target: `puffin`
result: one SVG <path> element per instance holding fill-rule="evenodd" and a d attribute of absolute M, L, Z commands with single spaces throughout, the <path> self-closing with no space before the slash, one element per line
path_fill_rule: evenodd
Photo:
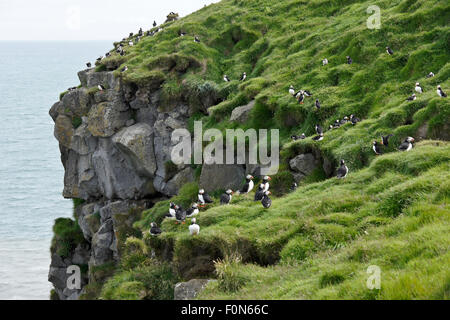
<path fill-rule="evenodd" d="M 416 100 L 416 94 L 413 94 L 405 100 L 409 101 L 412 101 Z"/>
<path fill-rule="evenodd" d="M 348 117 L 347 120 L 345 116 L 344 118 L 339 121 L 339 124 L 342 125 L 346 124 L 348 121 Z"/>
<path fill-rule="evenodd" d="M 343 160 L 340 161 L 340 166 L 337 170 L 337 178 L 345 178 L 347 176 L 348 172 L 348 167 L 345 165 L 345 161 Z"/>
<path fill-rule="evenodd" d="M 206 204 L 212 203 L 213 201 L 210 196 L 206 193 L 204 189 L 200 189 L 198 195 L 198 199 L 199 201 L 202 206 Z"/>
<path fill-rule="evenodd" d="M 185 223 L 186 215 L 186 211 L 183 210 L 180 206 L 176 205 L 176 212 L 175 216 L 177 225 L 180 221 L 183 225 Z"/>
<path fill-rule="evenodd" d="M 226 75 L 224 75 L 223 80 L 226 82 L 230 82 L 230 80 L 228 76 Z"/>
<path fill-rule="evenodd" d="M 379 145 L 377 141 L 375 141 L 373 142 L 373 146 L 372 148 L 376 155 L 380 155 L 381 153 L 381 151 Z"/>
<path fill-rule="evenodd" d="M 152 221 L 150 231 L 150 235 L 155 236 L 157 236 L 163 232 L 161 230 L 154 221 L 153 223 Z"/>
<path fill-rule="evenodd" d="M 299 104 L 303 104 L 304 98 L 305 96 L 303 91 L 301 91 L 298 97 L 298 100 Z"/>
<path fill-rule="evenodd" d="M 189 218 L 194 216 L 198 214 L 199 212 L 198 205 L 197 203 L 193 203 L 191 207 L 192 208 L 187 209 L 186 212 L 186 217 Z"/>
<path fill-rule="evenodd" d="M 316 99 L 315 103 L 315 107 L 318 109 L 320 109 L 321 105 L 320 104 L 319 99 Z"/>
<path fill-rule="evenodd" d="M 103 56 L 101 56 L 95 60 L 98 62 L 100 62 L 103 58 Z"/>
<path fill-rule="evenodd" d="M 430 72 L 426 77 L 426 78 L 430 78 L 435 76 L 436 75 L 432 72 Z"/>
<path fill-rule="evenodd" d="M 121 70 L 122 73 L 127 71 L 128 69 L 127 65 L 126 67 L 125 65 Z"/>
<path fill-rule="evenodd" d="M 323 133 L 322 133 L 318 134 L 319 135 L 313 137 L 312 140 L 315 141 L 321 141 L 325 138 L 324 137 Z"/>
<path fill-rule="evenodd" d="M 351 115 L 350 116 L 350 120 L 353 125 L 354 125 L 359 122 L 360 122 L 360 119 L 356 117 L 355 118 L 353 114 Z"/>
<path fill-rule="evenodd" d="M 142 27 L 141 27 L 138 32 L 138 35 L 141 36 L 143 35 L 143 32 Z"/>
<path fill-rule="evenodd" d="M 296 190 L 298 186 L 296 182 L 293 182 L 290 189 L 292 190 L 290 191 L 295 191 Z"/>
<path fill-rule="evenodd" d="M 419 93 L 423 93 L 423 90 L 419 83 L 420 82 L 416 82 L 415 87 L 415 91 Z"/>
<path fill-rule="evenodd" d="M 318 135 L 323 134 L 323 130 L 321 126 L 317 124 L 315 126 L 315 130 Z"/>
<path fill-rule="evenodd" d="M 388 146 L 388 141 L 391 136 L 393 136 L 393 134 L 390 134 L 386 136 L 381 136 L 382 139 L 381 144 L 385 146 Z"/>
<path fill-rule="evenodd" d="M 308 90 L 304 90 L 303 93 L 306 97 L 311 97 L 313 94 L 309 91 Z"/>
<path fill-rule="evenodd" d="M 156 21 L 153 22 L 153 27 L 156 27 L 157 25 Z"/>
<path fill-rule="evenodd" d="M 257 191 L 255 192 L 254 201 L 261 201 L 264 195 L 264 185 L 262 182 L 259 186 Z"/>
<path fill-rule="evenodd" d="M 222 195 L 220 199 L 220 204 L 230 204 L 232 197 L 233 191 L 230 189 L 229 189 L 223 194 Z"/>
<path fill-rule="evenodd" d="M 390 55 L 393 55 L 393 51 L 390 49 L 391 48 L 387 46 L 386 48 L 386 52 Z"/>
<path fill-rule="evenodd" d="M 169 211 L 166 215 L 166 217 L 171 218 L 175 218 L 176 212 L 176 207 L 178 207 L 174 204 L 176 203 L 171 202 L 169 205 Z"/>
<path fill-rule="evenodd" d="M 398 150 L 403 151 L 409 151 L 413 148 L 414 138 L 410 137 L 407 137 L 401 144 L 398 148 Z"/>
<path fill-rule="evenodd" d="M 194 38 L 194 42 L 199 43 L 200 43 L 200 40 L 198 36 L 195 36 Z"/>
<path fill-rule="evenodd" d="M 271 177 L 269 176 L 264 176 L 262 183 L 264 186 L 264 190 L 265 192 L 269 191 L 269 187 L 270 187 L 269 181 L 271 181 Z"/>
<path fill-rule="evenodd" d="M 86 64 L 87 68 L 91 68 L 92 65 L 91 62 L 87 62 Z"/>
<path fill-rule="evenodd" d="M 241 75 L 240 81 L 245 81 L 247 76 L 245 71 L 244 73 L 243 71 L 242 77 Z"/>
<path fill-rule="evenodd" d="M 290 84 L 289 90 L 289 94 L 293 96 L 295 95 L 295 91 L 293 86 L 291 85 Z"/>
<path fill-rule="evenodd" d="M 443 98 L 447 97 L 447 95 L 442 89 L 440 85 L 437 86 L 437 91 L 436 91 L 439 96 Z"/>
<path fill-rule="evenodd" d="M 261 200 L 261 204 L 262 202 L 263 207 L 267 209 L 270 208 L 270 207 L 272 203 L 271 198 L 270 200 L 269 196 L 271 193 L 270 191 L 266 191 L 266 193 L 265 191 L 262 199 Z"/>
<path fill-rule="evenodd" d="M 133 37 L 134 33 L 132 32 L 130 32 L 129 37 L 129 38 Z"/>
<path fill-rule="evenodd" d="M 322 61 L 323 66 L 327 65 L 328 63 L 328 59 L 326 58 L 325 57 Z"/>
<path fill-rule="evenodd" d="M 200 230 L 200 226 L 196 223 L 196 218 L 193 218 L 191 221 L 191 225 L 189 227 L 189 231 L 191 236 L 198 235 Z"/>
<path fill-rule="evenodd" d="M 130 40 L 128 44 L 130 47 L 134 46 L 134 45 L 133 41 Z"/>
<path fill-rule="evenodd" d="M 347 62 L 347 64 L 352 64 L 353 61 L 351 57 L 350 56 L 346 56 Z"/>
<path fill-rule="evenodd" d="M 254 177 L 250 174 L 246 176 L 246 182 L 243 187 L 240 191 L 240 193 L 244 193 L 246 194 L 250 192 L 251 192 L 254 187 L 254 183 L 253 181 Z"/>
<path fill-rule="evenodd" d="M 98 87 L 99 91 L 102 91 L 106 88 L 102 85 L 100 84 L 96 87 Z"/>
<path fill-rule="evenodd" d="M 295 141 L 300 139 L 301 140 L 305 139 L 306 137 L 306 136 L 303 132 L 300 136 L 294 135 L 291 136 L 291 139 Z"/>
<path fill-rule="evenodd" d="M 108 51 L 106 54 L 105 52 L 105 57 L 110 57 L 111 55 L 110 51 L 109 53 Z"/>

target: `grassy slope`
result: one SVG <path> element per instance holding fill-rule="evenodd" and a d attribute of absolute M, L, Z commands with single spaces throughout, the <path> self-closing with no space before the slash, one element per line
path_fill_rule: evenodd
<path fill-rule="evenodd" d="M 245 198 L 236 199 L 233 205 L 225 207 L 214 206 L 198 217 L 202 230 L 199 237 L 189 238 L 186 228 L 166 221 L 162 225 L 164 233 L 159 239 L 146 239 L 146 243 L 155 248 L 170 246 L 173 250 L 174 265 L 189 267 L 187 262 L 199 247 L 218 257 L 239 253 L 244 262 L 229 264 L 235 272 L 209 287 L 200 297 L 207 298 L 448 298 L 450 288 L 449 257 L 449 145 L 443 142 L 424 141 L 408 154 L 393 151 L 395 147 L 407 134 L 418 138 L 419 130 L 429 138 L 447 137 L 450 109 L 449 99 L 441 99 L 434 93 L 437 83 L 450 92 L 448 76 L 450 72 L 449 27 L 450 10 L 446 1 L 405 0 L 391 1 L 300 1 L 230 0 L 209 6 L 178 21 L 168 24 L 154 37 L 148 37 L 132 48 L 126 48 L 127 54 L 122 62 L 130 67 L 123 80 L 149 86 L 162 84 L 163 100 L 168 108 L 186 92 L 191 97 L 200 97 L 203 91 L 216 94 L 223 102 L 210 109 L 210 117 L 197 112 L 195 117 L 208 126 L 223 128 L 237 127 L 226 120 L 233 108 L 255 98 L 257 102 L 250 121 L 242 127 L 266 127 L 281 128 L 284 160 L 308 149 L 317 149 L 334 161 L 344 158 L 352 172 L 345 181 L 327 180 L 319 173 L 293 193 L 274 200 L 273 207 L 267 210 Z M 350 113 L 364 119 L 362 123 L 327 132 L 324 141 L 315 144 L 311 139 L 295 142 L 288 141 L 291 133 L 313 134 L 313 125 L 318 122 L 324 127 Z M 300 106 L 286 93 L 290 84 L 312 91 L 322 104 L 320 112 L 313 109 L 313 98 Z M 382 267 L 382 290 L 373 292 L 365 287 L 366 270 L 371 263 Z M 371 141 L 386 133 L 395 133 L 388 154 L 376 159 L 371 150 Z M 382 29 L 368 31 L 366 8 L 374 4 L 381 8 Z M 152 220 L 160 221 L 168 202 L 161 202 L 143 216 L 137 227 L 146 229 Z M 175 200 L 186 206 L 196 197 L 197 185 L 186 185 Z M 404 101 L 412 92 L 417 80 L 426 91 L 413 102 Z M 227 84 L 221 80 L 224 73 L 235 79 L 245 70 L 249 80 L 242 84 L 233 81 Z M 238 291 L 223 290 L 225 281 L 240 283 Z M 384 53 L 387 44 L 395 51 L 394 57 Z M 191 37 L 198 34 L 203 42 L 196 45 Z M 345 55 L 353 57 L 353 65 L 345 64 Z M 188 99 L 192 107 L 197 108 L 199 99 Z M 331 62 L 325 68 L 320 63 L 325 56 Z M 188 37 L 177 37 L 179 30 L 187 31 Z M 433 79 L 424 78 L 431 70 L 437 75 Z M 119 276 L 110 282 L 120 286 Z M 286 174 L 284 162 L 280 175 Z"/>

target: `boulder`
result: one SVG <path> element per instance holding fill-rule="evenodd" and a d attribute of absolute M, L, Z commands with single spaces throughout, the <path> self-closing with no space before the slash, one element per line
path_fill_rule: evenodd
<path fill-rule="evenodd" d="M 227 164 L 223 164 L 219 165 L 218 164 L 208 165 L 204 164 L 202 168 L 200 179 L 200 187 L 205 189 L 206 191 L 211 192 L 215 190 L 223 189 L 227 189 L 229 188 L 235 191 L 242 187 L 243 181 L 245 177 L 245 171 L 242 165 Z"/>
<path fill-rule="evenodd" d="M 194 181 L 194 172 L 192 168 L 188 167 L 181 171 L 176 174 L 169 182 L 167 182 L 163 188 L 164 194 L 171 196 L 177 195 L 180 188 L 185 184 Z"/>
<path fill-rule="evenodd" d="M 148 125 L 143 123 L 139 123 L 123 129 L 114 136 L 112 140 L 118 148 L 129 160 L 135 169 L 141 174 L 149 177 L 153 177 L 157 168 L 154 151 L 153 138 L 153 129 Z"/>
<path fill-rule="evenodd" d="M 251 102 L 246 105 L 234 108 L 234 109 L 231 114 L 230 121 L 234 121 L 238 122 L 243 123 L 247 122 L 249 118 L 251 110 L 252 110 L 255 104 L 255 100 L 252 100 Z"/>
<path fill-rule="evenodd" d="M 319 166 L 320 162 L 320 161 L 316 159 L 312 153 L 308 153 L 304 154 L 301 154 L 297 156 L 289 161 L 290 168 L 294 171 L 303 175 L 306 176 L 310 174 Z"/>
<path fill-rule="evenodd" d="M 217 280 L 201 279 L 193 279 L 187 282 L 181 282 L 176 284 L 174 290 L 174 300 L 191 300 L 195 299 L 200 292 L 205 289 L 208 283 L 212 281 L 216 281 Z"/>

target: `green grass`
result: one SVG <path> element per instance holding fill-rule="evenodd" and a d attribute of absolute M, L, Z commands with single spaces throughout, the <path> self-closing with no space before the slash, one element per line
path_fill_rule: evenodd
<path fill-rule="evenodd" d="M 173 199 L 157 202 L 152 209 L 145 211 L 134 227 L 143 232 L 134 234 L 146 247 L 147 253 L 132 252 L 101 293 L 104 298 L 136 299 L 169 297 L 169 289 L 161 297 L 147 293 L 153 290 L 143 279 L 161 276 L 168 289 L 173 281 L 207 277 L 216 278 L 198 298 L 209 299 L 449 299 L 450 293 L 449 178 L 450 146 L 447 142 L 450 119 L 450 100 L 439 98 L 434 90 L 439 83 L 446 92 L 450 91 L 449 4 L 443 0 L 386 0 L 368 1 L 284 0 L 275 2 L 267 0 L 225 0 L 201 9 L 191 15 L 163 25 L 164 30 L 153 37 L 146 37 L 119 59 L 115 53 L 96 68 L 100 71 L 121 64 L 129 67 L 126 73 L 115 72 L 123 81 L 153 90 L 162 89 L 161 110 L 171 110 L 180 101 L 188 104 L 193 115 L 189 128 L 193 127 L 193 120 L 202 121 L 204 128 L 279 128 L 282 148 L 280 172 L 272 178 L 273 204 L 269 211 L 245 196 L 235 197 L 231 206 L 219 206 L 217 200 L 197 217 L 202 230 L 198 237 L 190 237 L 186 226 L 162 220 L 171 200 L 187 208 L 196 198 L 198 187 L 195 182 L 185 185 Z M 288 193 L 293 178 L 288 170 L 288 160 L 304 152 L 313 152 L 337 167 L 340 159 L 345 159 L 351 173 L 344 181 L 330 177 L 320 168 L 304 180 L 295 192 Z M 354 113 L 363 121 L 355 126 L 347 124 L 336 130 L 326 131 L 324 141 L 314 142 L 311 138 L 316 122 L 327 128 L 334 121 Z M 256 103 L 247 123 L 240 125 L 227 121 L 234 108 L 255 99 Z M 370 290 L 366 287 L 367 269 L 371 264 L 381 267 L 381 290 Z M 366 26 L 368 5 L 380 6 L 382 23 L 380 29 L 369 30 Z M 314 96 L 300 106 L 287 92 L 292 83 L 295 87 L 312 91 Z M 375 156 L 371 148 L 373 140 L 390 133 L 394 134 L 383 156 Z M 406 136 L 414 136 L 419 142 L 411 152 L 401 153 L 395 149 Z M 155 239 L 146 233 L 153 220 L 162 226 L 163 234 Z M 425 92 L 412 102 L 404 100 L 413 93 L 415 82 L 420 82 Z M 146 260 L 153 249 L 158 260 L 156 268 Z M 291 143 L 290 135 L 303 133 L 309 138 Z M 319 111 L 314 108 L 314 99 L 319 97 L 322 107 Z M 244 70 L 249 79 L 243 83 L 237 81 Z M 393 57 L 385 54 L 386 45 L 394 50 Z M 227 84 L 221 80 L 225 73 L 233 80 Z M 345 63 L 347 54 L 355 61 L 351 66 Z M 193 35 L 198 35 L 202 42 L 194 44 Z M 424 77 L 431 71 L 437 75 L 433 79 Z M 177 35 L 180 29 L 188 33 L 184 38 Z M 322 58 L 330 60 L 328 66 L 322 66 Z"/>

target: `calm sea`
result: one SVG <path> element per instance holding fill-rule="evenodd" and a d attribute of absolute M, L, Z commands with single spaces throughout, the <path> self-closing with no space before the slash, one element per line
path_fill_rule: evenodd
<path fill-rule="evenodd" d="M 48 299 L 51 285 L 47 280 L 50 257 L 49 249 L 52 235 L 52 226 L 55 218 L 72 216 L 72 202 L 62 198 L 63 180 L 63 167 L 61 163 L 58 145 L 53 136 L 53 123 L 48 114 L 49 109 L 58 99 L 60 93 L 70 87 L 78 85 L 77 71 L 83 69 L 87 61 L 95 62 L 96 58 L 104 53 L 112 47 L 112 41 L 90 42 L 0 42 L 0 299 Z"/>

